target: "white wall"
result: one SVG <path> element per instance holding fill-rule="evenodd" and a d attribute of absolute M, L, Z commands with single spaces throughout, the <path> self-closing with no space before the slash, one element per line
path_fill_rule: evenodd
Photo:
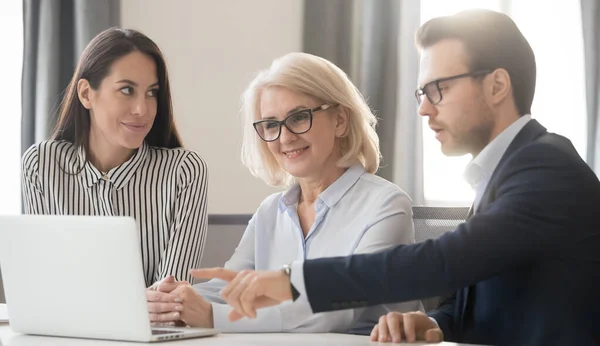
<path fill-rule="evenodd" d="M 241 94 L 256 72 L 267 67 L 273 59 L 288 52 L 301 50 L 301 38 L 303 11 L 303 0 L 122 0 L 121 5 L 121 26 L 142 31 L 157 43 L 165 55 L 169 69 L 176 121 L 186 147 L 197 151 L 207 161 L 209 168 L 209 213 L 229 214 L 254 212 L 262 199 L 275 190 L 252 176 L 240 162 L 241 128 L 238 116 Z"/>

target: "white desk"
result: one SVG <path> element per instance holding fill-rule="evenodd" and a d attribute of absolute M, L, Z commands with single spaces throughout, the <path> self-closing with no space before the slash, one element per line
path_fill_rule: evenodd
<path fill-rule="evenodd" d="M 330 346 L 337 345 L 352 346 L 395 345 L 390 343 L 382 344 L 370 342 L 368 336 L 362 336 L 339 334 L 297 334 L 290 333 L 286 334 L 220 334 L 213 337 L 162 342 L 153 345 L 175 346 L 186 345 L 209 346 L 259 346 Z M 14 333 L 7 324 L 0 324 L 0 338 L 2 346 L 115 346 L 127 346 L 144 345 L 141 343 L 135 343 L 67 338 L 47 337 L 24 335 Z M 451 346 L 459 346 L 463 344 L 449 343 L 445 342 L 434 345 Z M 433 344 L 413 343 L 412 345 L 431 345 Z"/>

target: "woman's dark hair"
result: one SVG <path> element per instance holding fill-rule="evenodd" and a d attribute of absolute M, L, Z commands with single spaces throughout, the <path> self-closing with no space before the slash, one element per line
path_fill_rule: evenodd
<path fill-rule="evenodd" d="M 94 90 L 98 89 L 103 79 L 110 73 L 110 69 L 114 61 L 134 51 L 140 52 L 152 58 L 156 65 L 159 86 L 157 98 L 157 113 L 152 127 L 145 139 L 146 143 L 150 146 L 172 148 L 181 147 L 182 145 L 174 123 L 171 95 L 167 70 L 164 58 L 159 48 L 150 38 L 135 30 L 116 28 L 110 28 L 100 33 L 87 45 L 80 58 L 72 78 L 67 88 L 59 109 L 58 121 L 51 137 L 54 140 L 65 140 L 71 142 L 77 147 L 83 147 L 89 158 L 90 112 L 83 106 L 78 97 L 77 86 L 80 79 L 86 79 Z"/>
<path fill-rule="evenodd" d="M 434 18 L 423 24 L 416 33 L 416 43 L 419 48 L 427 48 L 444 39 L 458 39 L 464 44 L 469 58 L 467 62 L 470 71 L 504 69 L 509 73 L 515 104 L 520 115 L 530 114 L 536 85 L 536 65 L 534 53 L 531 47 L 512 19 L 506 15 L 498 12 L 477 9 L 464 11 L 450 16 Z"/>

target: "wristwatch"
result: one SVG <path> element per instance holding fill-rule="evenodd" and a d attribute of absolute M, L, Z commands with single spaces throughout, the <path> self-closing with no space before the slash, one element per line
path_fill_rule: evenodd
<path fill-rule="evenodd" d="M 286 264 L 284 265 L 283 265 L 281 270 L 290 278 L 290 285 L 292 296 L 292 301 L 296 301 L 300 295 L 300 294 L 296 288 L 295 288 L 291 282 L 291 271 L 292 269 L 290 265 Z"/>

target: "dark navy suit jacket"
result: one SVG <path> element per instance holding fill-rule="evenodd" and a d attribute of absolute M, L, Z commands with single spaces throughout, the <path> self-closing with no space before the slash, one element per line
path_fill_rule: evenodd
<path fill-rule="evenodd" d="M 448 296 L 438 309 L 429 314 L 440 324 L 446 341 L 504 345 L 600 345 L 600 289 L 600 182 L 566 138 L 549 132 L 533 119 L 520 131 L 503 156 L 489 182 L 476 213 L 467 221 L 438 239 L 416 244 L 398 246 L 380 253 L 310 260 L 305 262 L 303 267 L 306 290 L 313 311 L 318 312 L 441 296 Z"/>

